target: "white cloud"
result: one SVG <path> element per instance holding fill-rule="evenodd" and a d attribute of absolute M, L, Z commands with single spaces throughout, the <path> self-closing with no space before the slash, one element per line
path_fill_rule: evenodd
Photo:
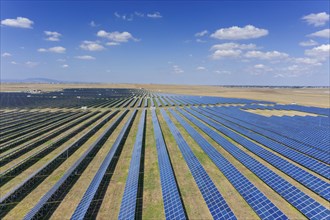
<path fill-rule="evenodd" d="M 94 21 L 92 21 L 88 24 L 92 27 L 99 27 L 100 25 L 101 24 L 96 24 L 96 22 Z"/>
<path fill-rule="evenodd" d="M 183 68 L 182 70 L 178 65 L 173 65 L 172 68 L 173 68 L 173 72 L 177 74 L 185 73 L 184 72 Z"/>
<path fill-rule="evenodd" d="M 268 66 L 267 66 L 263 64 L 257 64 L 253 66 L 254 68 L 261 71 L 268 72 L 272 71 L 273 69 Z"/>
<path fill-rule="evenodd" d="M 117 12 L 115 12 L 114 15 L 115 17 L 120 18 L 121 18 L 121 15 Z"/>
<path fill-rule="evenodd" d="M 212 46 L 211 49 L 212 50 L 228 50 L 233 49 L 250 50 L 255 49 L 258 47 L 254 44 L 239 44 L 230 42 L 230 43 L 217 44 Z"/>
<path fill-rule="evenodd" d="M 265 74 L 273 71 L 273 69 L 266 65 L 260 63 L 258 64 L 253 65 L 255 66 L 249 67 L 246 69 L 249 74 L 254 75 L 256 76 Z"/>
<path fill-rule="evenodd" d="M 306 47 L 318 45 L 318 42 L 315 41 L 311 39 L 308 41 L 304 41 L 299 43 L 300 46 Z"/>
<path fill-rule="evenodd" d="M 199 43 L 206 43 L 207 41 L 199 39 L 196 39 L 196 42 Z"/>
<path fill-rule="evenodd" d="M 15 19 L 5 19 L 1 21 L 1 24 L 7 26 L 21 28 L 29 28 L 31 29 L 34 22 L 27 18 L 22 17 L 18 17 Z"/>
<path fill-rule="evenodd" d="M 252 50 L 254 51 L 249 51 L 245 53 L 245 57 L 248 58 L 254 58 L 267 60 L 278 59 L 284 59 L 289 57 L 289 55 L 288 54 L 276 51 L 272 51 L 266 52 L 258 51 Z"/>
<path fill-rule="evenodd" d="M 201 71 L 206 71 L 207 69 L 207 68 L 202 66 L 198 66 L 196 69 L 196 70 Z"/>
<path fill-rule="evenodd" d="M 307 36 L 312 37 L 317 37 L 326 38 L 330 39 L 330 29 L 324 29 L 320 31 L 318 31 Z"/>
<path fill-rule="evenodd" d="M 157 19 L 162 18 L 162 14 L 161 16 L 160 12 L 146 13 L 135 11 L 134 13 L 124 14 L 120 14 L 119 12 L 115 12 L 114 15 L 117 19 L 120 19 L 126 21 L 133 21 L 135 17 L 136 18 L 148 18 Z"/>
<path fill-rule="evenodd" d="M 130 40 L 139 41 L 133 37 L 131 33 L 125 31 L 123 32 L 117 32 L 119 31 L 111 32 L 107 32 L 103 30 L 99 30 L 101 31 L 98 31 L 97 36 L 100 37 L 108 39 L 115 42 L 126 42 Z"/>
<path fill-rule="evenodd" d="M 202 37 L 208 34 L 208 31 L 206 30 L 204 30 L 195 34 L 195 37 Z"/>
<path fill-rule="evenodd" d="M 214 72 L 220 75 L 231 75 L 231 72 L 226 70 L 215 70 Z"/>
<path fill-rule="evenodd" d="M 152 18 L 162 18 L 162 16 L 159 12 L 155 12 L 153 13 L 149 13 L 148 12 L 147 17 Z"/>
<path fill-rule="evenodd" d="M 61 65 L 61 68 L 68 68 L 70 66 L 68 64 L 65 64 Z"/>
<path fill-rule="evenodd" d="M 231 26 L 233 27 L 218 29 L 215 33 L 211 34 L 211 37 L 222 40 L 233 40 L 252 39 L 257 38 L 268 35 L 268 30 L 255 27 L 252 25 L 246 25 L 245 27 Z"/>
<path fill-rule="evenodd" d="M 35 66 L 39 65 L 39 62 L 38 62 L 29 61 L 25 62 L 25 65 L 30 68 L 37 67 Z"/>
<path fill-rule="evenodd" d="M 80 56 L 75 56 L 76 59 L 87 60 L 95 60 L 96 58 L 92 56 L 88 55 L 84 55 Z"/>
<path fill-rule="evenodd" d="M 321 65 L 313 65 L 301 63 L 293 63 L 288 66 L 282 67 L 278 67 L 274 73 L 277 73 L 273 76 L 276 77 L 280 77 L 284 78 L 293 77 L 299 77 L 309 75 L 318 74 L 320 70 L 320 69 L 317 67 Z"/>
<path fill-rule="evenodd" d="M 144 17 L 145 16 L 144 13 L 138 12 L 134 12 L 134 14 L 138 17 Z"/>
<path fill-rule="evenodd" d="M 230 49 L 228 50 L 218 50 L 214 51 L 214 52 L 211 56 L 212 59 L 231 58 L 236 57 L 241 56 L 239 55 L 243 52 L 240 50 L 234 50 Z"/>
<path fill-rule="evenodd" d="M 5 57 L 11 57 L 13 55 L 9 54 L 11 53 L 5 52 L 0 56 Z"/>
<path fill-rule="evenodd" d="M 11 61 L 11 64 L 16 65 L 18 65 L 18 63 L 14 61 Z"/>
<path fill-rule="evenodd" d="M 323 64 L 318 61 L 320 60 L 309 58 L 303 57 L 305 58 L 294 58 L 294 62 L 300 64 L 310 65 L 319 66 Z"/>
<path fill-rule="evenodd" d="M 325 12 L 320 12 L 322 13 L 314 14 L 314 13 L 307 15 L 301 18 L 310 25 L 312 25 L 316 27 L 325 25 L 328 20 L 329 22 L 329 14 L 328 14 Z"/>
<path fill-rule="evenodd" d="M 319 60 L 324 60 L 328 57 L 330 56 L 330 44 L 324 44 L 319 46 L 308 50 L 305 50 L 305 55 L 312 57 Z"/>
<path fill-rule="evenodd" d="M 109 46 L 115 46 L 120 45 L 120 43 L 116 42 L 107 42 L 106 45 Z"/>
<path fill-rule="evenodd" d="M 134 14 L 127 15 L 125 14 L 122 15 L 117 12 L 114 13 L 114 14 L 116 18 L 117 18 L 127 21 L 132 21 L 134 17 Z"/>
<path fill-rule="evenodd" d="M 81 45 L 80 46 L 81 49 L 89 51 L 100 51 L 105 49 L 102 45 L 97 42 L 91 41 L 83 41 Z"/>
<path fill-rule="evenodd" d="M 61 46 L 55 46 L 57 47 L 52 47 L 47 49 L 43 48 L 39 48 L 38 51 L 39 52 L 45 52 L 60 53 L 64 53 L 66 52 L 66 48 L 65 48 Z"/>
<path fill-rule="evenodd" d="M 262 69 L 265 68 L 265 65 L 263 64 L 258 64 L 254 65 L 254 68 L 258 69 Z"/>
<path fill-rule="evenodd" d="M 294 71 L 298 69 L 300 67 L 297 65 L 290 65 L 292 66 L 289 66 L 288 65 L 287 70 L 292 71 Z"/>
<path fill-rule="evenodd" d="M 44 33 L 47 37 L 46 40 L 49 41 L 58 41 L 61 39 L 59 39 L 62 35 L 60 33 L 56 32 L 48 31 L 44 31 Z"/>

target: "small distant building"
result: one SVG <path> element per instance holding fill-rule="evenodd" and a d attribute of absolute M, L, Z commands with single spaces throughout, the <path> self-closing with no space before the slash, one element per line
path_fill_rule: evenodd
<path fill-rule="evenodd" d="M 82 106 L 81 109 L 83 110 L 87 110 L 87 106 Z"/>

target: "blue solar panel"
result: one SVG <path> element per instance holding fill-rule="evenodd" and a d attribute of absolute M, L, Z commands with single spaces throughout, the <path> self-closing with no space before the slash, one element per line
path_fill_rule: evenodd
<path fill-rule="evenodd" d="M 199 127 L 207 134 L 218 143 L 227 151 L 243 164 L 254 173 L 270 187 L 296 208 L 303 214 L 308 218 L 321 219 L 330 217 L 330 210 L 325 207 L 313 199 L 308 196 L 290 183 L 256 160 L 238 148 L 216 132 L 195 119 L 196 118 L 190 118 L 193 122 L 195 124 Z M 206 117 L 196 112 L 190 110 L 186 108 L 185 109 L 198 118 L 216 129 L 221 130 L 221 125 L 217 124 Z M 314 209 L 318 209 L 318 213 L 313 213 Z"/>
<path fill-rule="evenodd" d="M 153 98 L 150 97 L 149 99 L 151 104 L 150 103 L 151 107 L 155 107 L 154 103 Z"/>
<path fill-rule="evenodd" d="M 134 106 L 138 100 L 138 98 L 134 98 L 130 105 L 130 107 L 134 107 Z"/>
<path fill-rule="evenodd" d="M 328 200 L 330 200 L 330 194 L 329 190 L 330 188 L 330 184 L 313 175 L 302 169 L 287 161 L 267 150 L 254 143 L 242 136 L 232 131 L 225 127 L 220 127 L 218 131 L 219 131 L 226 135 L 252 152 L 262 158 L 266 161 L 279 169 L 291 177 L 307 187 L 316 193 Z M 209 113 L 205 110 L 195 108 L 193 109 L 197 111 L 230 128 L 236 131 L 249 137 L 254 140 L 263 144 L 266 146 L 273 146 L 272 143 L 265 138 L 248 130 L 245 130 L 237 125 L 231 124 L 226 121 L 221 119 L 214 115 Z"/>
<path fill-rule="evenodd" d="M 169 97 L 163 97 L 163 98 L 169 105 L 173 106 L 176 104 L 170 100 Z"/>
<path fill-rule="evenodd" d="M 162 105 L 158 97 L 156 97 L 154 98 L 158 107 L 162 107 Z"/>
<path fill-rule="evenodd" d="M 168 106 L 168 102 L 163 98 L 165 97 L 160 97 L 158 98 L 162 101 L 165 106 Z"/>
<path fill-rule="evenodd" d="M 155 110 L 152 110 L 152 118 L 156 143 L 160 176 L 162 191 L 164 206 L 165 215 L 166 219 L 186 219 L 186 216 L 183 204 L 179 193 L 171 163 L 169 157 L 163 137 L 161 129 L 156 115 Z"/>
<path fill-rule="evenodd" d="M 148 106 L 148 99 L 147 98 L 143 98 L 144 100 L 144 107 L 147 108 Z"/>
<path fill-rule="evenodd" d="M 142 96 L 139 100 L 138 105 L 136 106 L 141 107 L 142 105 L 142 103 L 144 99 Z"/>
<path fill-rule="evenodd" d="M 230 110 L 230 114 L 234 114 L 236 119 L 244 119 L 243 122 L 247 123 L 246 120 L 253 126 L 257 129 L 262 131 L 263 134 L 271 138 L 275 141 L 279 142 L 293 149 L 308 155 L 317 159 L 325 163 L 330 164 L 330 140 L 329 138 L 330 134 L 330 130 L 317 125 L 308 122 L 302 123 L 300 119 L 300 121 L 292 121 L 292 117 L 291 119 L 279 117 L 270 117 L 268 118 L 247 112 L 232 108 Z M 270 109 L 266 106 L 263 106 L 262 109 Z"/>
<path fill-rule="evenodd" d="M 107 127 L 107 128 L 99 137 L 84 153 L 64 174 L 56 183 L 40 200 L 28 213 L 24 218 L 25 220 L 32 219 L 38 216 L 41 212 L 46 212 L 47 214 L 47 210 L 42 210 L 48 208 L 44 208 L 47 204 L 58 191 L 70 178 L 71 177 L 76 175 L 75 173 L 78 169 L 83 163 L 83 162 L 87 157 L 97 146 L 100 141 L 111 132 L 116 125 L 121 121 L 123 117 L 127 114 L 128 110 L 126 110 L 112 123 Z M 43 167 L 37 171 L 33 174 L 30 176 L 35 176 L 41 171 L 51 165 L 54 160 L 52 160 Z M 64 151 L 58 156 L 62 156 L 63 155 L 61 154 L 66 152 Z M 73 143 L 71 146 L 76 144 L 78 143 Z M 94 129 L 93 127 L 92 130 Z M 64 149 L 67 150 L 69 149 Z"/>
<path fill-rule="evenodd" d="M 82 219 L 84 218 L 95 195 L 106 172 L 106 171 L 110 164 L 120 144 L 122 143 L 124 136 L 129 128 L 129 126 L 132 122 L 137 111 L 136 108 L 128 120 L 125 124 L 113 145 L 98 170 L 89 186 L 75 210 L 71 218 L 72 219 Z"/>
<path fill-rule="evenodd" d="M 146 110 L 143 110 L 141 116 L 139 124 L 135 142 L 131 159 L 129 171 L 128 176 L 126 182 L 123 198 L 122 200 L 119 214 L 118 219 L 134 219 L 135 217 L 137 201 L 138 185 L 140 167 L 141 153 L 143 141 L 145 124 L 145 120 Z"/>
<path fill-rule="evenodd" d="M 195 180 L 196 184 L 197 184 L 204 199 L 214 219 L 236 219 L 234 214 L 218 190 L 211 179 L 206 172 L 188 145 L 179 131 L 171 120 L 168 116 L 164 109 L 161 109 L 160 111 L 176 141 L 183 156 Z"/>
<path fill-rule="evenodd" d="M 287 217 L 258 189 L 244 176 L 225 158 L 201 135 L 181 117 L 177 113 L 170 109 L 169 110 L 172 114 L 180 123 L 190 135 L 199 145 L 231 183 L 235 188 L 243 197 L 255 212 L 263 219 L 287 219 Z M 178 109 L 181 113 L 183 111 Z"/>
<path fill-rule="evenodd" d="M 285 146 L 286 142 L 283 138 L 279 137 L 275 134 L 264 129 L 260 128 L 255 125 L 242 120 L 247 120 L 251 119 L 245 115 L 242 111 L 238 111 L 233 109 L 230 111 L 226 110 L 223 108 L 208 108 L 215 111 L 217 116 L 222 118 L 230 122 L 237 124 L 241 127 L 247 128 L 247 129 L 251 130 L 256 133 L 261 134 L 261 138 L 259 134 L 258 142 L 263 143 L 266 139 L 266 137 L 270 139 L 267 142 L 269 147 L 275 151 L 292 160 L 313 171 L 329 179 L 330 175 L 329 166 L 315 159 L 305 155 Z M 239 117 L 242 119 L 237 119 L 232 116 L 228 116 L 233 114 L 237 117 Z M 268 127 L 275 126 L 273 125 L 269 125 Z M 260 124 L 259 122 L 255 122 L 256 124 Z M 281 140 L 284 144 L 280 143 Z M 300 144 L 300 148 L 302 147 Z M 266 119 L 262 120 L 265 121 Z"/>

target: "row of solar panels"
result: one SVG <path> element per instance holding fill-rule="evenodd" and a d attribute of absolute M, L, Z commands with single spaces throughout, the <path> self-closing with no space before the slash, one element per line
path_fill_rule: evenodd
<path fill-rule="evenodd" d="M 261 157 L 271 158 L 268 162 L 280 169 L 285 168 L 284 160 L 279 160 L 275 155 L 271 155 L 252 142 L 229 130 L 224 125 L 238 130 L 243 133 L 243 129 L 239 128 L 217 116 L 216 111 L 202 108 L 182 109 L 176 108 L 187 120 L 172 110 L 170 112 L 201 147 L 258 215 L 261 219 L 288 219 L 285 215 L 270 201 L 262 193 L 193 128 L 189 125 L 188 120 L 194 124 L 219 144 L 227 151 L 254 173 L 275 191 L 307 217 L 313 219 L 321 219 L 330 217 L 329 210 L 272 171 L 221 136 L 220 134 L 204 124 L 200 120 L 224 134 L 230 137 Z M 63 193 L 67 193 L 83 171 L 87 166 L 91 158 L 95 155 L 118 124 L 129 111 L 125 110 L 89 148 L 27 215 L 26 219 L 50 216 L 63 197 Z M 190 148 L 175 125 L 162 108 L 161 113 L 170 129 L 189 168 L 213 217 L 219 219 L 235 219 L 234 215 Z M 183 219 L 187 218 L 174 173 L 156 113 L 152 110 L 152 118 L 156 143 L 161 183 L 165 214 L 167 219 Z M 93 202 L 100 193 L 101 187 L 110 164 L 116 154 L 123 143 L 137 112 L 135 109 L 129 117 L 111 149 L 97 172 L 74 213 L 71 219 L 91 218 L 95 213 Z M 145 110 L 143 110 L 140 120 L 130 167 L 120 211 L 119 218 L 123 219 L 136 213 L 136 207 L 139 170 L 145 123 Z M 6 213 L 5 205 L 10 209 L 11 205 L 22 198 L 22 193 L 29 193 L 29 190 L 23 191 L 33 184 L 33 188 L 42 181 L 42 176 L 54 169 L 54 163 L 58 167 L 56 157 L 33 175 L 27 181 L 5 196 L 7 200 L 1 200 L 1 207 Z M 68 153 L 70 148 L 77 148 L 80 144 L 75 143 L 61 153 Z M 293 165 L 288 170 L 298 168 Z M 330 189 L 323 185 L 321 189 Z M 70 156 L 75 151 L 70 151 Z M 78 141 L 84 139 L 80 137 Z"/>
<path fill-rule="evenodd" d="M 66 126 L 58 130 L 53 132 L 49 135 L 37 139 L 33 142 L 29 144 L 25 144 L 19 147 L 5 155 L 1 157 L 0 164 L 2 167 L 6 165 L 15 159 L 41 146 L 45 143 L 51 139 L 56 137 L 61 134 L 78 125 L 80 126 L 71 131 L 67 134 L 58 138 L 48 145 L 40 149 L 13 166 L 7 169 L 3 169 L 0 175 L 0 186 L 5 184 L 17 176 L 49 154 L 64 144 L 72 138 L 79 134 L 87 128 L 111 112 L 109 111 L 102 112 L 104 113 L 94 112 L 89 114 L 84 117 L 74 121 Z"/>
<path fill-rule="evenodd" d="M 50 119 L 45 121 L 43 124 L 37 126 L 29 127 L 26 128 L 21 131 L 20 130 L 12 134 L 11 133 L 1 138 L 0 143 L 0 152 L 3 153 L 13 148 L 42 135 L 46 133 L 51 131 L 56 128 L 64 125 L 71 121 L 80 117 L 84 116 L 88 112 L 66 112 Z"/>
<path fill-rule="evenodd" d="M 72 155 L 98 131 L 110 120 L 117 115 L 119 111 L 117 110 L 108 115 L 106 115 L 104 119 L 103 117 L 101 122 L 91 128 L 85 133 L 79 136 L 76 141 L 71 144 L 67 146 L 54 156 L 51 160 L 47 161 L 44 165 L 33 173 L 27 178 L 22 182 L 10 191 L 0 198 L 0 218 L 4 216 L 11 210 L 24 198 L 32 191 L 54 171 Z M 68 183 L 74 184 L 74 182 L 70 182 L 70 180 L 73 180 L 78 177 L 79 168 L 83 170 L 88 163 L 88 159 L 86 160 L 79 166 L 79 162 L 75 167 L 71 167 L 70 170 L 74 174 L 71 176 L 68 174 L 67 178 L 70 177 L 68 182 L 62 181 L 64 182 L 63 186 L 59 181 L 54 187 L 53 190 L 66 191 Z M 108 128 L 108 133 L 104 133 L 103 135 L 110 133 L 114 130 L 121 121 L 128 111 L 124 111 Z M 48 206 L 42 207 L 44 206 L 39 205 L 40 213 L 44 213 L 42 214 L 45 215 L 53 208 L 55 208 L 50 205 L 57 205 L 49 202 Z M 90 155 L 89 153 L 90 159 L 96 151 L 92 151 L 92 149 L 100 149 L 97 146 L 98 142 L 103 141 L 102 136 L 89 148 Z M 58 199 L 58 197 L 52 197 L 52 193 L 48 193 L 49 197 L 41 200 L 45 202 L 49 199 Z"/>
<path fill-rule="evenodd" d="M 286 110 L 290 111 L 291 110 L 304 112 L 317 114 L 320 115 L 330 116 L 330 112 L 329 108 L 324 108 L 308 106 L 294 105 L 290 104 L 286 105 L 277 104 L 275 105 L 267 106 L 251 104 L 244 107 L 244 108 L 249 109 L 254 109 L 273 110 Z"/>
<path fill-rule="evenodd" d="M 307 187 L 314 192 L 318 194 L 328 200 L 330 200 L 330 195 L 329 191 L 330 187 L 330 184 L 323 180 L 294 165 L 286 160 L 269 151 L 247 139 L 246 137 L 250 138 L 255 141 L 267 147 L 280 153 L 285 153 L 286 147 L 270 140 L 263 136 L 254 133 L 253 130 L 244 129 L 237 125 L 228 122 L 216 116 L 216 112 L 209 113 L 210 111 L 198 109 L 193 109 L 197 111 L 219 123 L 224 126 L 218 127 L 218 131 L 219 131 L 243 146 L 251 152 L 263 159 L 286 174 Z M 328 170 L 329 172 L 329 167 L 317 161 L 313 161 L 319 166 L 324 168 L 322 175 L 329 179 Z M 305 156 L 298 153 L 293 156 Z M 310 159 L 307 156 L 306 159 Z M 229 130 L 233 129 L 234 131 Z M 244 136 L 239 135 L 243 134 Z M 236 132 L 240 134 L 234 133 Z"/>
<path fill-rule="evenodd" d="M 187 109 L 190 114 L 179 109 L 179 111 L 189 120 L 202 130 L 225 149 L 229 153 L 233 156 L 257 176 L 271 188 L 298 210 L 308 218 L 313 219 L 327 219 L 330 215 L 330 210 L 325 207 L 315 200 L 307 195 L 292 184 L 258 161 L 240 149 L 238 148 L 216 132 L 201 122 L 202 121 L 217 130 L 223 130 L 223 126 L 208 118 L 202 114 L 195 111 L 189 110 Z M 201 121 L 197 120 L 196 118 L 200 119 Z M 191 116 L 194 115 L 195 117 Z"/>
<path fill-rule="evenodd" d="M 329 126 L 324 128 L 318 128 L 318 119 L 306 121 L 287 120 L 280 117 L 270 117 L 270 118 L 261 116 L 247 112 L 241 110 L 236 108 L 216 108 L 219 110 L 219 114 L 226 114 L 231 117 L 235 119 L 239 124 L 243 123 L 248 124 L 252 126 L 257 130 L 261 131 L 263 134 L 271 136 L 273 139 L 286 145 L 296 150 L 322 161 L 328 164 L 330 163 L 330 149 L 329 151 L 330 143 L 330 133 Z M 324 119 L 321 116 L 316 118 Z M 327 117 L 328 121 L 330 119 Z"/>

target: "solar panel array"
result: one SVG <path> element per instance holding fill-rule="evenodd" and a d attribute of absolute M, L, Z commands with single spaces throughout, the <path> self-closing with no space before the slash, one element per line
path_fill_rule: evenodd
<path fill-rule="evenodd" d="M 203 128 L 202 130 L 223 147 L 227 151 L 240 161 L 249 169 L 254 173 L 261 179 L 270 187 L 296 208 L 308 218 L 313 219 L 322 219 L 326 218 L 330 216 L 330 210 L 325 207 L 310 197 L 293 185 L 265 166 L 228 141 L 217 133 L 194 119 L 194 122 Z M 217 124 L 201 114 L 188 109 L 186 109 L 187 111 L 211 126 L 218 130 L 221 130 L 221 125 Z"/>
<path fill-rule="evenodd" d="M 100 186 L 100 184 L 115 154 L 118 149 L 120 144 L 122 144 L 124 140 L 124 136 L 128 133 L 130 127 L 129 127 L 133 122 L 135 116 L 138 110 L 134 110 L 122 129 L 116 140 L 108 153 L 105 158 L 100 167 L 96 173 L 93 179 L 85 193 L 83 197 L 79 203 L 72 216 L 71 219 L 83 219 L 87 214 L 87 212 L 96 193 Z"/>
<path fill-rule="evenodd" d="M 215 164 L 231 183 L 256 213 L 260 218 L 265 219 L 288 219 L 266 196 L 256 187 L 244 176 L 224 157 L 204 138 L 191 126 L 181 117 L 177 113 L 172 110 L 170 110 L 171 113 L 179 122 L 190 135 L 199 145 Z M 192 119 L 181 110 L 177 109 L 180 112 L 187 117 L 188 121 Z"/>
<path fill-rule="evenodd" d="M 323 180 L 319 178 L 300 168 L 271 152 L 265 149 L 242 136 L 234 132 L 235 131 L 244 134 L 257 141 L 264 140 L 265 138 L 261 136 L 254 135 L 252 132 L 246 131 L 235 125 L 230 125 L 217 117 L 217 116 L 210 114 L 206 111 L 194 108 L 194 109 L 217 122 L 219 122 L 223 125 L 228 126 L 229 128 L 235 130 L 232 131 L 225 127 L 220 127 L 219 131 L 234 140 L 238 143 L 257 155 L 262 158 L 270 164 L 279 169 L 291 177 L 304 185 L 314 192 L 318 194 L 328 200 L 330 200 L 330 184 Z M 267 141 L 262 141 L 265 146 L 270 146 Z"/>
<path fill-rule="evenodd" d="M 237 116 L 241 118 L 248 118 L 251 124 L 252 121 L 257 128 L 264 130 L 265 135 L 272 137 L 273 139 L 286 145 L 296 150 L 306 154 L 319 160 L 325 163 L 330 164 L 329 156 L 330 152 L 326 147 L 330 141 L 329 136 L 330 136 L 330 132 L 325 132 L 329 134 L 320 136 L 323 133 L 320 131 L 327 131 L 327 129 L 321 129 L 317 127 L 312 127 L 308 133 L 305 133 L 309 128 L 312 123 L 300 124 L 300 126 L 295 125 L 295 123 L 289 123 L 280 119 L 276 118 L 272 118 L 268 120 L 263 120 L 263 123 L 254 123 L 259 121 L 258 116 L 252 116 L 251 120 L 251 115 L 242 111 L 234 110 L 238 114 Z M 303 134 L 300 130 L 304 130 Z M 246 117 L 240 117 L 244 115 Z M 309 126 L 305 126 L 308 124 Z"/>
<path fill-rule="evenodd" d="M 275 151 L 286 157 L 315 172 L 329 179 L 330 177 L 329 168 L 326 164 L 311 157 L 301 153 L 287 146 L 287 142 L 281 140 L 274 135 L 274 133 L 268 131 L 257 127 L 245 122 L 223 114 L 223 110 L 219 111 L 221 109 L 215 108 L 211 108 L 215 110 L 215 115 L 220 119 L 221 117 L 223 123 L 234 125 L 239 125 L 241 132 L 248 137 L 260 143 L 265 145 Z M 250 130 L 244 132 L 244 128 Z M 300 144 L 299 146 L 300 150 L 302 147 Z M 240 114 L 237 112 L 236 116 Z M 253 133 L 249 132 L 253 130 Z M 227 122 L 223 121 L 226 120 Z"/>
<path fill-rule="evenodd" d="M 213 218 L 216 219 L 236 219 L 236 218 L 232 211 L 226 202 L 205 170 L 196 157 L 183 137 L 174 124 L 168 116 L 164 109 L 161 109 L 161 113 L 177 143 L 182 154 L 193 176 L 208 207 Z"/>
<path fill-rule="evenodd" d="M 137 206 L 137 199 L 139 180 L 141 157 L 143 141 L 145 133 L 145 128 L 146 110 L 142 110 L 139 123 L 135 142 L 131 159 L 129 171 L 122 200 L 119 214 L 118 219 L 135 219 L 136 210 Z"/>
<path fill-rule="evenodd" d="M 160 175 L 162 191 L 164 206 L 165 215 L 166 219 L 186 219 L 186 216 L 184 208 L 176 181 L 174 173 L 168 153 L 166 147 L 163 137 L 161 129 L 156 115 L 155 110 L 151 110 L 152 115 L 152 119 L 154 130 L 154 134 L 156 142 L 157 151 Z"/>
<path fill-rule="evenodd" d="M 79 158 L 65 173 L 56 183 L 40 200 L 27 214 L 23 219 L 45 218 L 45 216 L 49 216 L 54 210 L 54 206 L 58 205 L 58 198 L 63 192 L 67 192 L 71 185 L 70 184 L 77 180 L 80 176 L 79 173 L 82 173 L 90 162 L 90 158 L 93 158 L 103 144 L 126 114 L 127 114 L 128 110 L 126 110 L 112 123 L 106 129 L 98 138 Z M 83 138 L 77 141 L 85 140 Z M 58 155 L 63 157 L 62 154 Z M 53 202 L 56 201 L 57 203 Z"/>
<path fill-rule="evenodd" d="M 202 218 L 227 219 L 245 218 L 276 219 L 330 219 L 330 109 L 295 105 L 283 105 L 271 102 L 232 98 L 184 95 L 165 93 L 155 93 L 142 88 L 138 89 L 66 89 L 61 91 L 34 93 L 0 93 L 0 192 L 0 219 L 47 219 L 51 218 L 76 219 L 114 218 L 123 219 L 159 218 L 174 219 Z M 273 114 L 278 112 L 293 115 L 302 112 L 308 116 L 263 116 L 264 113 Z M 134 122 L 136 115 L 140 115 L 139 121 Z M 196 188 L 197 192 L 189 193 Z"/>

